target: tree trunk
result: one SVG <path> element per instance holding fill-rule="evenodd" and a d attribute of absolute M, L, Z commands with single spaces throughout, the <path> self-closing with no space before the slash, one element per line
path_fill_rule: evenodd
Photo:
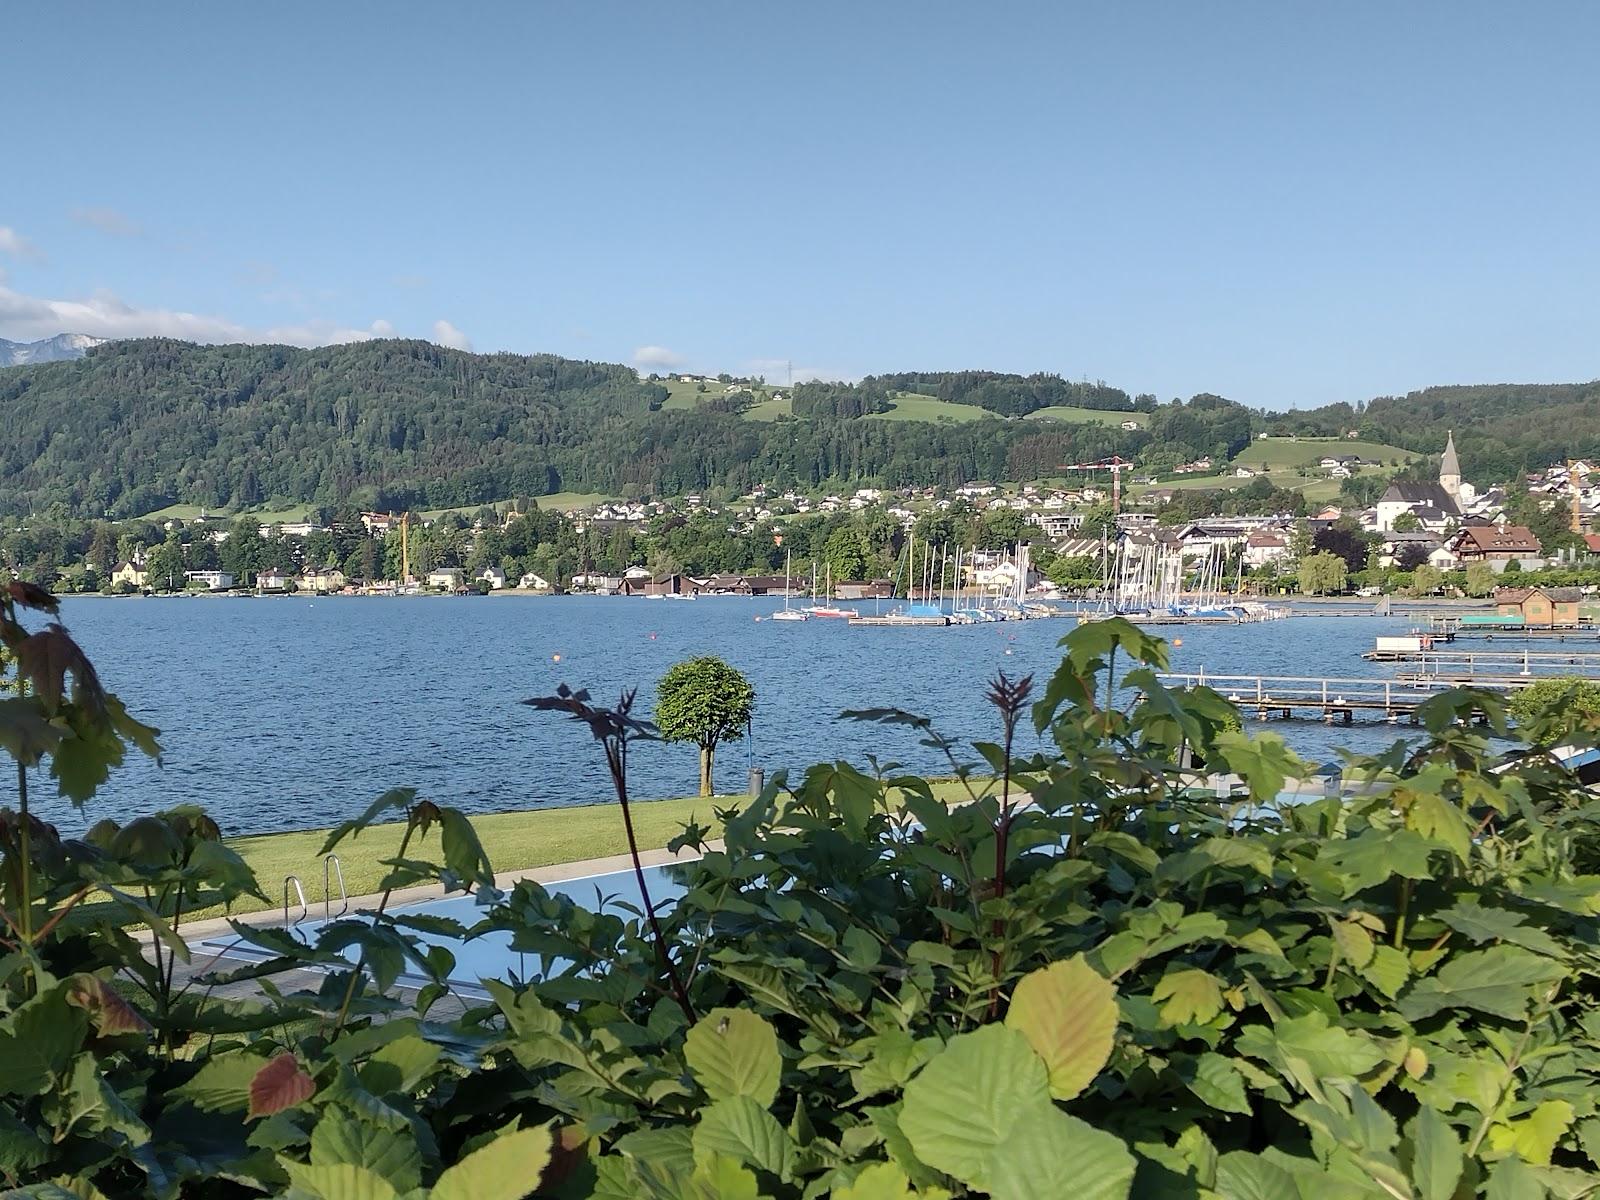
<path fill-rule="evenodd" d="M 700 754 L 700 796 L 707 797 L 713 795 L 714 746 L 706 745 L 701 747 Z"/>

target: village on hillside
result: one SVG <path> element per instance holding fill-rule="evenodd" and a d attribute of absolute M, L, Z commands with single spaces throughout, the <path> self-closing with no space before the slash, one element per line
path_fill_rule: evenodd
<path fill-rule="evenodd" d="M 875 564 L 859 559 L 864 574 L 829 573 L 827 594 L 844 601 L 903 595 L 893 557 L 903 541 L 949 517 L 995 533 L 995 546 L 970 549 L 955 585 L 1092 597 L 1118 544 L 1148 547 L 1190 564 L 1224 564 L 1240 590 L 1263 594 L 1321 591 L 1375 595 L 1400 585 L 1420 594 L 1457 594 L 1488 594 L 1487 579 L 1516 603 L 1504 574 L 1600 565 L 1600 473 L 1586 463 L 1562 463 L 1525 478 L 1526 493 L 1551 526 L 1571 534 L 1554 550 L 1528 525 L 1511 520 L 1507 489 L 1464 479 L 1452 437 L 1433 480 L 1394 479 L 1366 506 L 1332 502 L 1293 511 L 1175 517 L 1181 493 L 1135 477 L 1125 497 L 1120 478 L 1065 486 L 971 481 L 949 488 L 860 488 L 811 492 L 757 488 L 733 498 L 697 494 L 649 500 L 593 498 L 558 511 L 540 511 L 537 499 L 522 502 L 542 523 L 544 541 L 632 548 L 601 563 L 588 553 L 538 557 L 511 553 L 530 516 L 513 503 L 425 514 L 361 513 L 354 531 L 314 518 L 255 526 L 259 537 L 279 550 L 255 570 L 227 568 L 248 558 L 222 550 L 242 526 L 228 518 L 203 513 L 161 521 L 165 543 L 122 537 L 127 554 L 116 562 L 100 590 L 342 594 L 570 592 L 649 596 L 812 594 L 823 587 L 821 554 L 806 557 L 785 576 L 774 548 L 758 570 L 694 570 L 650 549 L 682 529 L 706 529 L 774 547 L 811 521 L 833 528 L 871 525 L 888 548 Z M 1336 586 L 1307 587 L 1303 564 L 1309 556 L 1331 553 L 1344 558 Z M 1583 594 L 1564 585 L 1533 597 L 1534 605 L 1554 603 L 1553 621 Z M 1332 452 L 1315 464 L 1333 480 L 1364 465 Z M 1026 579 L 1000 543 L 1032 547 Z M 364 554 L 339 553 L 353 534 L 371 544 Z"/>

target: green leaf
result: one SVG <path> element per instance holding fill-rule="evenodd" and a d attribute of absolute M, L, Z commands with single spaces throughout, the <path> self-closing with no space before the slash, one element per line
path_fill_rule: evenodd
<path fill-rule="evenodd" d="M 697 1162 L 690 1183 L 692 1200 L 760 1200 L 759 1182 L 753 1172 L 732 1157 L 719 1153 L 710 1153 Z"/>
<path fill-rule="evenodd" d="M 1205 1024 L 1214 1019 L 1222 1011 L 1223 1001 L 1220 985 L 1214 976 L 1197 968 L 1169 970 L 1156 985 L 1151 998 L 1160 1005 L 1162 1018 L 1170 1025 L 1180 1025 L 1192 1023 Z"/>
<path fill-rule="evenodd" d="M 1332 935 L 1341 956 L 1350 966 L 1358 972 L 1369 966 L 1374 957 L 1376 948 L 1371 934 L 1358 922 L 1349 920 L 1339 920 L 1332 923 Z"/>
<path fill-rule="evenodd" d="M 97 1060 L 90 1054 L 84 1054 L 77 1059 L 64 1087 L 49 1096 L 47 1103 L 55 1140 L 61 1142 L 71 1133 L 86 1138 L 113 1132 L 123 1135 L 131 1146 L 139 1146 L 149 1141 L 149 1130 L 100 1074 Z"/>
<path fill-rule="evenodd" d="M 1370 963 L 1360 969 L 1360 975 L 1375 987 L 1385 996 L 1393 999 L 1411 977 L 1411 966 L 1409 958 L 1401 951 L 1391 946 L 1377 945 Z"/>
<path fill-rule="evenodd" d="M 552 1134 L 548 1128 L 540 1127 L 503 1133 L 442 1173 L 430 1192 L 430 1200 L 520 1200 L 537 1187 L 551 1156 Z"/>
<path fill-rule="evenodd" d="M 794 1162 L 794 1145 L 788 1135 L 768 1111 L 748 1096 L 734 1096 L 716 1101 L 704 1110 L 700 1121 L 694 1130 L 692 1142 L 697 1160 L 708 1153 L 725 1154 L 744 1164 L 773 1174 L 786 1181 L 792 1176 Z"/>
<path fill-rule="evenodd" d="M 442 848 L 446 866 L 462 880 L 493 884 L 493 870 L 489 859 L 469 818 L 459 810 L 452 808 L 441 808 L 439 812 Z"/>
<path fill-rule="evenodd" d="M 443 1054 L 442 1048 L 412 1033 L 392 1041 L 377 1050 L 362 1067 L 359 1073 L 362 1084 L 375 1094 L 408 1091 L 415 1087 L 439 1062 Z"/>
<path fill-rule="evenodd" d="M 1220 1111 L 1249 1115 L 1253 1111 L 1248 1099 L 1242 1074 L 1226 1057 L 1215 1053 L 1206 1053 L 1199 1057 L 1186 1081 L 1189 1090 L 1205 1104 Z"/>
<path fill-rule="evenodd" d="M 1463 1154 L 1459 1138 L 1455 1131 L 1432 1106 L 1424 1104 L 1409 1129 L 1411 1149 L 1411 1172 L 1421 1200 L 1452 1200 L 1463 1169 Z"/>
<path fill-rule="evenodd" d="M 362 1167 L 380 1176 L 398 1192 L 405 1193 L 417 1188 L 421 1182 L 422 1158 L 414 1135 L 387 1129 L 359 1121 L 342 1112 L 325 1110 L 312 1131 L 310 1149 L 312 1163 L 322 1165 L 347 1164 Z"/>
<path fill-rule="evenodd" d="M 1564 1100 L 1549 1100 L 1541 1103 L 1525 1118 L 1492 1127 L 1489 1132 L 1490 1145 L 1498 1153 L 1514 1152 L 1530 1165 L 1548 1166 L 1556 1145 L 1571 1125 L 1576 1114 L 1572 1104 Z"/>
<path fill-rule="evenodd" d="M 287 1200 L 399 1200 L 399 1195 L 394 1187 L 373 1171 L 349 1163 L 318 1165 L 281 1160 L 293 1184 L 287 1194 Z"/>
<path fill-rule="evenodd" d="M 1121 1140 L 1049 1105 L 1029 1109 L 1018 1117 L 1007 1145 L 988 1165 L 985 1186 L 995 1200 L 1038 1200 L 1043 1197 L 1071 1197 L 1075 1200 L 1125 1200 L 1129 1195 L 1138 1163 Z"/>
<path fill-rule="evenodd" d="M 1296 1200 L 1301 1194 L 1294 1178 L 1288 1171 L 1256 1155 L 1241 1151 L 1224 1154 L 1218 1161 L 1215 1193 L 1224 1200 Z"/>
<path fill-rule="evenodd" d="M 1384 1052 L 1369 1038 L 1339 1027 L 1329 1027 L 1327 1016 L 1317 1011 L 1280 1021 L 1276 1028 L 1260 1025 L 1246 1026 L 1235 1039 L 1235 1047 L 1239 1053 L 1269 1062 L 1308 1091 L 1319 1091 L 1318 1081 L 1333 1078 L 1361 1078 L 1385 1060 Z"/>
<path fill-rule="evenodd" d="M 1096 1077 L 1110 1058 L 1118 1017 L 1115 987 L 1079 956 L 1030 973 L 1015 986 L 1005 1024 L 1022 1033 L 1047 1068 L 1051 1095 L 1060 1100 L 1068 1100 L 1080 1094 Z"/>
<path fill-rule="evenodd" d="M 1408 827 L 1447 846 L 1460 862 L 1467 863 L 1471 848 L 1471 830 L 1464 814 L 1459 806 L 1434 791 L 1404 789 L 1410 803 L 1406 808 L 1406 822 Z"/>
<path fill-rule="evenodd" d="M 210 1057 L 195 1075 L 175 1089 L 175 1094 L 203 1111 L 211 1112 L 247 1109 L 249 1104 L 251 1083 L 265 1062 L 261 1057 L 239 1052 Z"/>
<path fill-rule="evenodd" d="M 0 747 L 25 766 L 34 766 L 43 755 L 54 750 L 64 736 L 62 730 L 48 720 L 44 713 L 41 701 L 35 696 L 0 699 Z"/>
<path fill-rule="evenodd" d="M 1052 1185 L 1033 1193 L 1015 1190 L 1069 1177 L 1095 1198 L 1125 1196 L 1133 1174 L 1133 1159 L 1119 1139 L 1086 1126 L 1056 1109 L 1051 1101 L 1047 1070 L 1022 1034 L 1008 1027 L 991 1025 L 954 1037 L 907 1087 L 899 1125 L 919 1160 L 995 1197 L 1060 1194 Z M 1083 1167 L 1080 1175 L 1072 1168 L 1075 1161 Z"/>
<path fill-rule="evenodd" d="M 1420 979 L 1396 1005 L 1403 1016 L 1414 1022 L 1451 1009 L 1470 1008 L 1514 1020 L 1523 1018 L 1537 986 L 1542 989 L 1566 976 L 1567 970 L 1558 962 L 1516 947 L 1501 945 L 1486 950 L 1454 955 L 1436 975 Z"/>
<path fill-rule="evenodd" d="M 684 1046 L 685 1059 L 696 1080 L 713 1100 L 748 1096 L 762 1107 L 770 1106 L 777 1094 L 782 1062 L 775 1031 L 765 1019 L 744 1009 L 718 1008 L 706 1013 L 687 1034 Z"/>
<path fill-rule="evenodd" d="M 1504 908 L 1488 907 L 1472 900 L 1460 900 L 1451 908 L 1439 914 L 1438 919 L 1476 944 L 1501 941 L 1521 946 L 1526 949 L 1553 957 L 1564 957 L 1564 952 L 1559 942 L 1544 930 L 1528 926 L 1524 915 Z"/>
<path fill-rule="evenodd" d="M 57 984 L 24 1003 L 0 1025 L 0 1095 L 33 1096 L 48 1091 L 57 1075 L 65 1071 L 82 1046 L 88 1028 L 88 1018 L 84 1011 L 67 1003 L 65 985 Z"/>
<path fill-rule="evenodd" d="M 833 1200 L 914 1200 L 915 1194 L 905 1173 L 896 1163 L 876 1163 L 866 1167 L 850 1184 L 832 1190 Z"/>
<path fill-rule="evenodd" d="M 1547 1193 L 1533 1173 L 1521 1159 L 1513 1155 L 1498 1163 L 1490 1175 L 1484 1193 L 1484 1200 L 1545 1200 Z"/>

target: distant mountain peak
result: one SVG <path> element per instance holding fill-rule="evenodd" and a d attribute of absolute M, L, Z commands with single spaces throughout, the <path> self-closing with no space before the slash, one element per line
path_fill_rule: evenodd
<path fill-rule="evenodd" d="M 22 343 L 0 338 L 0 367 L 17 366 L 32 364 L 79 359 L 90 349 L 109 340 L 78 333 L 63 333 L 52 337 L 28 343 Z"/>

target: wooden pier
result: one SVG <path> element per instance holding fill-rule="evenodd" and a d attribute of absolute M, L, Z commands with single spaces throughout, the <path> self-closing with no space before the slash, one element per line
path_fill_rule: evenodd
<path fill-rule="evenodd" d="M 1258 720 L 1288 719 L 1310 712 L 1326 722 L 1352 723 L 1356 712 L 1370 713 L 1392 722 L 1414 717 L 1418 707 L 1435 696 L 1458 685 L 1452 680 L 1424 678 L 1404 679 L 1235 675 L 1200 673 L 1161 673 L 1158 678 L 1169 687 L 1210 686 L 1247 713 L 1253 712 Z M 1507 690 L 1504 685 L 1482 685 L 1494 690 Z M 1521 680 L 1520 686 L 1533 680 Z"/>
<path fill-rule="evenodd" d="M 1375 662 L 1416 663 L 1418 673 L 1463 676 L 1471 677 L 1480 673 L 1511 675 L 1560 674 L 1584 674 L 1600 671 L 1600 651 L 1588 650 L 1472 650 L 1453 647 L 1447 650 L 1377 650 L 1364 653 L 1363 658 Z"/>

